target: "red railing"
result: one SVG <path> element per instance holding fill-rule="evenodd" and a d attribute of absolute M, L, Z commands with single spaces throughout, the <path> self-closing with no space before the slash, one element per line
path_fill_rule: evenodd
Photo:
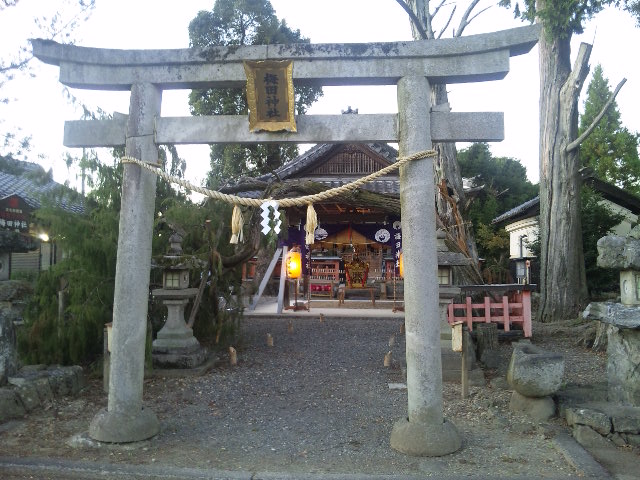
<path fill-rule="evenodd" d="M 497 323 L 503 325 L 504 331 L 509 333 L 514 325 L 519 327 L 527 338 L 532 336 L 531 309 L 531 291 L 527 290 L 511 291 L 502 297 L 502 301 L 497 302 L 487 295 L 482 303 L 472 303 L 472 298 L 467 295 L 465 303 L 452 303 L 448 305 L 448 323 L 452 324 L 457 321 L 464 321 L 471 332 L 475 323 Z"/>

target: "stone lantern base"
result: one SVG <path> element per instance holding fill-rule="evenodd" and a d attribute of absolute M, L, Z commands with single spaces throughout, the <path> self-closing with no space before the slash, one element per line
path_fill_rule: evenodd
<path fill-rule="evenodd" d="M 180 348 L 168 348 L 166 349 L 153 347 L 152 354 L 153 366 L 157 368 L 174 369 L 190 369 L 195 368 L 203 364 L 208 358 L 208 350 L 198 344 L 192 347 Z"/>
<path fill-rule="evenodd" d="M 162 301 L 168 309 L 168 318 L 163 328 L 158 332 L 157 337 L 152 344 L 152 358 L 154 367 L 170 369 L 189 369 L 197 367 L 204 363 L 208 357 L 208 351 L 200 345 L 198 341 L 193 335 L 193 331 L 184 323 L 184 307 L 189 300 L 182 298 Z"/>

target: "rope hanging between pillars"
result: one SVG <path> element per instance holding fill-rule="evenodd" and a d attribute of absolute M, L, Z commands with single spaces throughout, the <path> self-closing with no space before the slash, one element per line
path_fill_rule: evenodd
<path fill-rule="evenodd" d="M 329 199 L 355 189 L 366 183 L 391 172 L 411 161 L 437 156 L 437 151 L 432 149 L 421 151 L 409 156 L 398 158 L 396 162 L 382 169 L 347 184 L 310 195 L 293 198 L 277 199 L 277 205 L 283 207 L 303 206 L 307 204 L 307 211 L 306 244 L 314 243 L 313 233 L 317 224 L 317 216 L 312 203 Z M 168 182 L 196 192 L 212 199 L 226 202 L 235 206 L 232 216 L 232 233 L 231 244 L 242 240 L 242 215 L 239 206 L 262 207 L 264 203 L 273 203 L 274 199 L 256 199 L 227 194 L 195 185 L 188 181 L 168 174 L 156 166 L 128 156 L 122 156 L 120 162 L 135 164 L 159 176 Z"/>

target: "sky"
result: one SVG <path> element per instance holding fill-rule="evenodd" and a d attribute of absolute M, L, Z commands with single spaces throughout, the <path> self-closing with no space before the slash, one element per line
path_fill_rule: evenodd
<path fill-rule="evenodd" d="M 62 146 L 64 121 L 79 119 L 82 112 L 68 101 L 69 92 L 92 108 L 99 108 L 107 112 L 128 112 L 129 92 L 66 91 L 58 81 L 58 68 L 35 61 L 31 76 L 20 76 L 2 89 L 2 95 L 10 97 L 10 103 L 0 106 L 0 132 L 13 131 L 19 137 L 30 135 L 32 148 L 28 158 L 52 169 L 56 180 L 78 186 L 76 175 L 62 161 L 66 153 L 80 157 L 78 149 L 66 149 Z M 510 72 L 504 80 L 498 81 L 449 86 L 449 100 L 453 111 L 502 111 L 505 115 L 505 141 L 491 144 L 493 155 L 519 159 L 526 168 L 529 180 L 538 182 L 538 114 L 539 84 L 537 46 L 530 53 L 511 59 Z M 188 47 L 188 24 L 200 10 L 212 10 L 214 0 L 96 0 L 96 8 L 88 20 L 80 24 L 70 35 L 76 45 L 95 47 L 131 49 Z M 315 43 L 370 42 L 411 40 L 411 33 L 407 15 L 394 0 L 270 0 L 278 16 Z M 640 131 L 640 65 L 631 55 L 631 47 L 640 44 L 640 30 L 627 13 L 609 8 L 588 23 L 582 35 L 574 35 L 571 51 L 575 54 L 581 41 L 593 44 L 590 66 L 601 64 L 612 90 L 624 76 L 628 80 L 617 97 L 623 125 L 635 132 Z M 324 87 L 324 96 L 308 110 L 310 114 L 338 114 L 349 106 L 364 113 L 397 113 L 395 86 L 382 87 Z M 64 16 L 73 0 L 22 0 L 19 4 L 0 13 L 0 54 L 4 58 L 28 38 L 38 36 L 33 15 L 47 16 L 59 10 Z M 489 32 L 524 25 L 492 0 L 481 0 L 478 8 L 491 7 L 474 20 L 465 31 L 465 35 Z M 181 146 L 178 151 L 187 161 L 186 178 L 198 184 L 205 178 L 209 165 L 208 146 Z M 164 91 L 161 115 L 170 116 L 189 115 L 186 91 Z M 443 7 L 433 23 L 439 27 L 448 16 L 454 2 Z M 459 14 L 454 19 L 442 38 L 451 37 L 453 27 L 459 23 Z M 460 2 L 459 9 L 464 10 L 468 3 Z M 589 78 L 583 89 L 582 106 Z"/>

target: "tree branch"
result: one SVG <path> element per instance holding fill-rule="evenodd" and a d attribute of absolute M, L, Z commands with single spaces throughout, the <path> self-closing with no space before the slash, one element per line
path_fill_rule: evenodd
<path fill-rule="evenodd" d="M 566 148 L 566 152 L 570 152 L 577 148 L 592 132 L 600 121 L 608 109 L 612 104 L 623 85 L 626 83 L 627 79 L 623 78 L 619 83 L 614 91 L 602 109 L 589 126 L 578 138 L 569 144 Z"/>
<path fill-rule="evenodd" d="M 469 18 L 474 8 L 476 7 L 480 0 L 472 0 L 472 1 L 467 8 L 462 17 L 459 25 L 457 31 L 454 32 L 454 37 L 460 37 L 464 30 L 475 16 L 470 19 Z"/>
<path fill-rule="evenodd" d="M 448 27 L 455 13 L 457 6 L 454 6 L 446 23 L 439 33 L 437 37 L 439 40 Z"/>
<path fill-rule="evenodd" d="M 433 20 L 443 5 L 444 7 L 446 0 L 442 0 L 440 4 L 436 7 L 433 13 L 432 15 L 431 13 L 431 19 Z"/>
<path fill-rule="evenodd" d="M 404 0 L 395 0 L 405 11 L 409 16 L 414 26 L 419 33 L 422 39 L 428 39 L 427 33 L 421 24 L 417 16 Z"/>
<path fill-rule="evenodd" d="M 477 17 L 484 12 L 492 7 L 492 5 L 490 5 L 486 7 L 478 12 L 474 15 L 468 20 L 468 24 L 469 24 Z"/>

